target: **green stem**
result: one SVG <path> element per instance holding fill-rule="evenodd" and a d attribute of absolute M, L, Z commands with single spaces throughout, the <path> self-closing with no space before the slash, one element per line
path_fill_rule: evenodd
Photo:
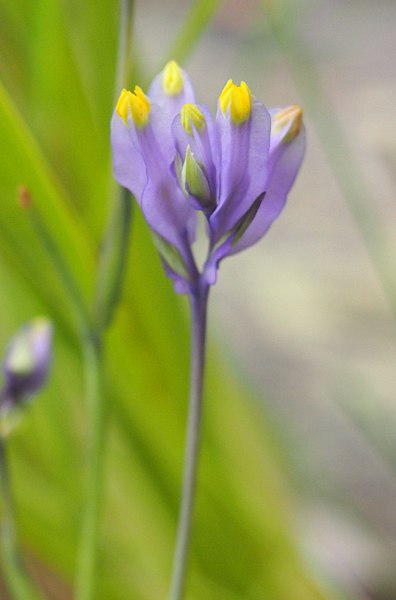
<path fill-rule="evenodd" d="M 0 484 L 2 492 L 3 506 L 3 511 L 2 520 L 0 528 L 0 535 L 1 561 L 3 574 L 9 591 L 12 596 L 13 600 L 42 600 L 42 596 L 33 584 L 25 570 L 24 564 L 19 552 L 15 526 L 15 523 L 8 465 L 6 442 L 0 438 Z"/>
<path fill-rule="evenodd" d="M 72 274 L 69 269 L 61 253 L 57 244 L 40 215 L 36 210 L 34 205 L 30 205 L 26 210 L 31 222 L 32 226 L 41 242 L 43 247 L 52 263 L 73 308 L 80 327 L 83 330 L 89 328 L 90 317 L 86 306 L 79 289 Z"/>
<path fill-rule="evenodd" d="M 132 216 L 132 198 L 128 191 L 117 186 L 112 178 L 110 184 L 110 193 L 111 201 L 107 226 L 100 257 L 95 305 L 96 323 L 97 330 L 103 330 L 110 325 L 112 319 L 120 298 L 127 265 L 127 258 Z M 115 102 L 118 97 L 122 88 L 127 86 L 130 74 L 131 66 L 133 19 L 133 0 L 120 0 L 120 20 L 119 43 L 115 85 Z"/>
<path fill-rule="evenodd" d="M 120 297 L 126 269 L 132 207 L 130 195 L 126 190 L 116 187 L 112 179 L 111 186 L 111 194 L 112 200 L 107 228 L 100 258 L 95 298 L 95 315 L 94 330 L 86 333 L 83 337 L 83 347 L 85 356 L 87 417 L 89 426 L 88 432 L 86 498 L 81 528 L 75 587 L 76 600 L 92 600 L 96 597 L 98 568 L 97 562 L 102 494 L 103 490 L 105 445 L 106 433 L 105 404 L 101 386 L 103 332 L 110 324 Z M 130 70 L 130 63 L 133 15 L 133 0 L 120 0 L 120 22 L 119 45 L 115 91 L 117 97 L 122 87 L 126 85 Z"/>
<path fill-rule="evenodd" d="M 81 296 L 79 289 L 52 235 L 33 206 L 29 206 L 27 210 L 34 228 L 56 271 L 74 309 L 80 326 L 81 343 L 83 348 L 86 386 L 86 406 L 89 437 L 87 452 L 87 474 L 84 511 L 81 529 L 81 535 L 76 578 L 76 596 L 78 600 L 93 600 L 95 589 L 94 585 L 97 573 L 97 551 L 99 532 L 100 509 L 103 484 L 104 441 L 105 437 L 104 399 L 101 393 L 101 336 L 95 332 L 91 323 L 90 315 Z"/>
<path fill-rule="evenodd" d="M 100 516 L 104 474 L 105 422 L 105 407 L 104 398 L 101 391 L 102 354 L 100 340 L 93 334 L 83 335 L 84 360 L 86 381 L 86 398 L 87 420 L 89 427 L 89 442 L 87 450 L 88 459 L 86 464 L 87 474 L 84 511 L 82 521 L 79 550 L 76 574 L 76 600 L 89 600 L 95 597 L 96 578 L 98 571 L 97 564 Z"/>
<path fill-rule="evenodd" d="M 205 358 L 208 288 L 205 286 L 200 289 L 198 293 L 190 296 L 190 303 L 192 328 L 191 341 L 191 372 L 188 423 L 184 471 L 178 529 L 174 558 L 172 579 L 169 600 L 182 600 L 184 594 L 193 511 L 195 497 L 201 432 L 202 412 L 202 400 Z"/>
<path fill-rule="evenodd" d="M 113 197 L 106 234 L 103 243 L 101 254 L 95 299 L 95 322 L 97 330 L 102 331 L 109 327 L 120 299 L 127 265 L 128 249 L 130 236 L 133 207 L 131 195 L 127 190 L 113 184 Z"/>
<path fill-rule="evenodd" d="M 129 79 L 131 67 L 132 45 L 134 0 L 120 0 L 119 8 L 120 12 L 120 20 L 118 44 L 118 50 L 114 96 L 114 100 L 117 100 L 122 88 L 127 85 Z"/>

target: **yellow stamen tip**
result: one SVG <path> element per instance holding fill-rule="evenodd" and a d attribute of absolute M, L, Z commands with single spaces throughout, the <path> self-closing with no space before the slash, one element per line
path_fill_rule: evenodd
<path fill-rule="evenodd" d="M 162 76 L 163 88 L 166 94 L 171 96 L 178 95 L 181 91 L 183 87 L 184 83 L 183 76 L 182 72 L 176 61 L 172 60 L 173 61 L 168 62 L 163 71 Z"/>
<path fill-rule="evenodd" d="M 126 122 L 127 122 L 128 112 L 128 97 L 130 93 L 127 89 L 123 89 L 117 102 L 116 107 L 116 111 L 119 116 Z"/>
<path fill-rule="evenodd" d="M 188 134 L 192 135 L 193 131 L 192 128 L 192 124 L 198 131 L 202 131 L 205 129 L 206 125 L 205 117 L 196 105 L 190 103 L 186 103 L 182 108 L 181 113 L 181 123 L 183 127 Z"/>
<path fill-rule="evenodd" d="M 128 115 L 130 113 L 135 124 L 138 128 L 142 128 L 146 126 L 149 120 L 150 106 L 149 100 L 139 86 L 135 86 L 133 93 L 125 89 L 123 89 L 116 106 L 116 113 L 128 124 Z"/>
<path fill-rule="evenodd" d="M 282 143 L 288 143 L 294 140 L 301 131 L 303 118 L 303 111 L 301 107 L 297 105 L 291 105 L 282 110 L 275 115 L 273 125 L 273 131 L 276 133 L 286 130 L 285 134 L 282 140 Z"/>
<path fill-rule="evenodd" d="M 239 86 L 233 83 L 234 82 L 230 79 L 225 86 L 219 98 L 220 107 L 224 115 L 226 115 L 228 110 L 232 121 L 237 124 L 242 124 L 250 118 L 252 102 L 250 89 L 244 81 L 241 82 Z"/>

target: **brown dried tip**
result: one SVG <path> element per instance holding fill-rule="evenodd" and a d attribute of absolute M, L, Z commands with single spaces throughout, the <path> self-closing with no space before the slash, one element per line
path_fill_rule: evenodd
<path fill-rule="evenodd" d="M 32 198 L 29 190 L 26 185 L 23 184 L 18 187 L 17 196 L 18 202 L 21 207 L 25 209 L 29 208 L 32 202 Z"/>

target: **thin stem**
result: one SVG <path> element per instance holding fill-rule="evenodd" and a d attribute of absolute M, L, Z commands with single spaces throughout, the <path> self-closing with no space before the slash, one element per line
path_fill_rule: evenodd
<path fill-rule="evenodd" d="M 83 331 L 88 328 L 90 319 L 88 309 L 76 282 L 56 242 L 51 233 L 42 219 L 40 214 L 33 204 L 25 209 L 33 228 L 41 242 L 43 247 L 52 263 L 55 271 L 59 278 L 73 308 L 80 327 Z"/>
<path fill-rule="evenodd" d="M 95 596 L 95 585 L 96 581 L 100 515 L 104 473 L 103 473 L 105 430 L 105 405 L 102 393 L 101 378 L 101 344 L 97 337 L 91 334 L 83 337 L 84 360 L 86 379 L 86 397 L 87 419 L 89 426 L 89 445 L 87 449 L 87 462 L 86 499 L 81 528 L 76 580 L 76 600 L 92 600 Z"/>
<path fill-rule="evenodd" d="M 189 408 L 183 482 L 177 537 L 174 558 L 172 579 L 169 600 L 182 600 L 184 594 L 191 529 L 196 487 L 201 432 L 202 412 L 202 399 L 205 359 L 208 287 L 204 286 L 197 293 L 190 296 L 191 322 L 192 326 L 191 341 L 191 370 L 190 385 Z"/>
<path fill-rule="evenodd" d="M 127 263 L 127 257 L 130 234 L 132 214 L 132 199 L 129 192 L 116 185 L 112 176 L 110 183 L 110 196 L 111 200 L 107 225 L 101 251 L 95 299 L 96 326 L 99 330 L 103 330 L 110 325 L 116 307 L 120 299 Z M 122 88 L 127 86 L 131 69 L 132 36 L 133 28 L 133 10 L 134 4 L 133 0 L 120 0 L 119 9 L 120 14 L 119 39 L 114 95 L 115 102 L 118 97 Z"/>
<path fill-rule="evenodd" d="M 2 500 L 3 510 L 2 521 L 0 529 L 0 537 L 1 559 L 2 569 L 6 583 L 10 592 L 15 600 L 42 600 L 42 596 L 34 586 L 25 570 L 23 562 L 19 552 L 15 526 L 13 504 L 8 466 L 6 442 L 0 438 L 0 485 L 2 492 Z"/>
<path fill-rule="evenodd" d="M 111 203 L 108 222 L 98 269 L 98 276 L 95 297 L 95 312 L 94 329 L 83 334 L 83 346 L 85 355 L 87 416 L 89 426 L 88 433 L 86 498 L 81 528 L 75 587 L 76 600 L 91 600 L 95 598 L 98 570 L 97 565 L 101 502 L 103 489 L 106 424 L 105 414 L 106 410 L 101 383 L 102 357 L 102 339 L 104 330 L 109 326 L 120 297 L 126 266 L 132 208 L 128 192 L 117 187 L 112 179 L 111 184 Z M 115 87 L 115 96 L 119 94 L 122 87 L 126 85 L 130 70 L 130 63 L 133 14 L 133 0 L 120 0 L 120 19 L 119 42 Z"/>
<path fill-rule="evenodd" d="M 112 181 L 113 199 L 106 232 L 102 247 L 95 299 L 95 323 L 98 330 L 102 331 L 109 327 L 121 296 L 122 288 L 127 265 L 128 248 L 130 236 L 133 207 L 131 194 L 127 190 L 117 186 Z"/>
<path fill-rule="evenodd" d="M 120 12 L 120 20 L 118 44 L 118 51 L 116 71 L 115 89 L 114 91 L 115 95 L 114 100 L 116 101 L 121 91 L 122 87 L 127 84 L 130 74 L 132 47 L 133 14 L 134 2 L 133 0 L 120 0 L 119 8 Z"/>

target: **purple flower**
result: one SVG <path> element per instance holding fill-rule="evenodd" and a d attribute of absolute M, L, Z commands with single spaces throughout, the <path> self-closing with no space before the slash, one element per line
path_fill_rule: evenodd
<path fill-rule="evenodd" d="M 208 285 L 215 283 L 220 260 L 252 245 L 264 235 L 283 209 L 289 191 L 296 177 L 304 155 L 305 139 L 301 108 L 297 106 L 269 110 L 253 96 L 245 81 L 238 86 L 229 80 L 219 97 L 217 114 L 215 120 L 206 106 L 195 103 L 194 93 L 187 74 L 172 60 L 154 80 L 146 96 L 137 85 L 132 93 L 123 89 L 112 118 L 113 165 L 116 180 L 134 194 L 152 231 L 167 274 L 174 279 L 176 292 L 193 293 L 201 283 Z M 202 268 L 198 268 L 193 249 L 199 212 L 205 217 L 207 240 L 207 254 Z"/>
<path fill-rule="evenodd" d="M 3 366 L 4 385 L 0 393 L 0 417 L 6 416 L 12 409 L 21 405 L 31 396 L 39 391 L 45 383 L 49 367 L 52 345 L 52 325 L 47 319 L 39 317 L 24 325 L 14 336 L 9 343 L 5 353 L 2 366 Z"/>

